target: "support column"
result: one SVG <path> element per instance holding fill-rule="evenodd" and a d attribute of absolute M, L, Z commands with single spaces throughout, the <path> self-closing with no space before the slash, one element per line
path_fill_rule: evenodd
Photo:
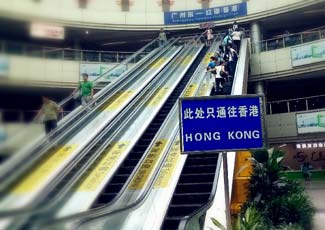
<path fill-rule="evenodd" d="M 256 81 L 255 88 L 255 93 L 258 94 L 264 94 L 264 95 L 266 94 L 265 89 L 265 85 L 263 81 L 258 81 L 257 83 Z"/>
<path fill-rule="evenodd" d="M 253 53 L 256 53 L 261 52 L 261 27 L 259 22 L 255 21 L 256 22 L 252 22 L 250 27 L 251 33 L 251 38 L 252 48 Z"/>
<path fill-rule="evenodd" d="M 208 0 L 201 0 L 202 9 L 207 9 L 210 7 L 210 3 L 209 5 L 210 1 Z"/>

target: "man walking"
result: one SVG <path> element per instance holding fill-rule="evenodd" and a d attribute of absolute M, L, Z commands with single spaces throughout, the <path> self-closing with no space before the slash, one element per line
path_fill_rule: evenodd
<path fill-rule="evenodd" d="M 164 31 L 162 27 L 160 30 L 160 31 L 158 39 L 159 41 L 159 46 L 163 46 L 166 45 L 167 41 L 167 37 L 165 32 Z"/>
<path fill-rule="evenodd" d="M 43 95 L 42 100 L 43 103 L 41 108 L 37 115 L 38 118 L 41 114 L 42 115 L 44 116 L 43 120 L 45 127 L 45 131 L 47 135 L 49 133 L 57 127 L 58 114 L 61 110 L 59 106 L 53 101 L 48 98 L 49 97 L 44 96 Z"/>
<path fill-rule="evenodd" d="M 94 93 L 93 86 L 92 82 L 88 81 L 88 74 L 85 73 L 81 76 L 83 76 L 83 80 L 75 90 L 73 91 L 72 95 L 75 95 L 78 91 L 79 89 L 81 92 L 81 102 L 82 106 L 86 106 L 89 101 L 93 98 Z"/>

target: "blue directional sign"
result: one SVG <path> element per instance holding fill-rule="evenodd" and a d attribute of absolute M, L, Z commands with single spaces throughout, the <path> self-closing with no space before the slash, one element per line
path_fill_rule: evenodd
<path fill-rule="evenodd" d="M 205 9 L 192 10 L 184 11 L 173 11 L 164 13 L 164 21 L 165 25 L 182 24 L 199 23 L 211 21 L 223 20 L 230 19 L 247 15 L 247 2 L 240 3 L 231 5 L 229 5 Z"/>
<path fill-rule="evenodd" d="M 199 152 L 211 152 L 237 150 L 264 148 L 264 98 L 260 95 L 248 95 L 246 96 L 228 96 L 206 97 L 189 97 L 180 99 L 180 118 L 181 122 L 180 127 L 182 150 L 183 153 Z"/>

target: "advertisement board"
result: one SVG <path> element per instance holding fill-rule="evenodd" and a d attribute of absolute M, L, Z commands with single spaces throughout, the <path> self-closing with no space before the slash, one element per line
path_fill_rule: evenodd
<path fill-rule="evenodd" d="M 96 79 L 101 76 L 104 76 L 100 79 L 101 83 L 102 81 L 106 81 L 110 82 L 111 81 L 119 76 L 127 70 L 131 64 L 120 65 L 116 68 L 113 68 L 118 64 L 104 63 L 80 63 L 80 71 L 79 69 L 80 75 L 80 80 L 82 80 L 82 76 L 83 72 L 88 74 L 88 78 L 90 81 L 94 81 Z"/>
<path fill-rule="evenodd" d="M 298 134 L 310 133 L 325 132 L 325 112 L 324 110 L 322 111 L 313 112 L 305 113 L 297 113 L 296 116 L 296 120 L 298 132 Z"/>
<path fill-rule="evenodd" d="M 164 12 L 164 24 L 167 25 L 179 24 L 202 23 L 212 21 L 214 21 L 230 19 L 247 15 L 247 3 L 245 2 L 236 4 L 223 6 L 205 9 L 201 9 L 184 11 L 178 11 Z"/>
<path fill-rule="evenodd" d="M 325 40 L 321 40 L 321 41 L 314 42 L 294 47 L 291 48 L 291 53 L 292 65 L 293 67 L 298 66 L 314 63 L 318 62 L 325 61 Z"/>
<path fill-rule="evenodd" d="M 181 149 L 183 153 L 212 152 L 237 150 L 256 149 L 264 147 L 264 98 L 260 95 L 247 95 L 243 96 L 227 96 L 205 97 L 192 97 L 180 99 L 180 117 Z"/>
<path fill-rule="evenodd" d="M 55 25 L 42 23 L 36 22 L 32 22 L 30 26 L 30 34 L 32 37 L 43 38 L 57 39 L 61 40 L 64 39 L 65 35 L 64 27 Z"/>

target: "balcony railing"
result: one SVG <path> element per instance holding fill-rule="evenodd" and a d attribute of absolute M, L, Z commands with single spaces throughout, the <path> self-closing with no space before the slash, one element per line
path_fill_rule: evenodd
<path fill-rule="evenodd" d="M 257 43 L 251 44 L 252 50 L 253 53 L 257 53 L 256 48 L 260 46 L 261 50 L 261 52 L 274 50 L 297 45 L 306 43 L 318 40 L 323 39 L 325 38 L 325 27 L 320 27 L 320 28 L 308 31 L 292 34 L 286 34 L 279 36 L 276 38 L 265 40 L 262 41 Z"/>
<path fill-rule="evenodd" d="M 4 54 L 18 55 L 22 55 L 32 57 L 45 58 L 52 59 L 71 60 L 75 61 L 96 62 L 105 62 L 118 63 L 126 59 L 135 52 L 128 52 L 102 51 L 88 50 L 84 50 L 65 48 L 44 47 L 35 45 L 21 43 L 8 41 L 0 41 L 0 52 Z M 138 57 L 133 60 L 133 64 L 137 62 L 142 58 Z M 143 55 L 147 55 L 144 52 Z"/>
<path fill-rule="evenodd" d="M 267 102 L 267 114 L 272 114 L 285 113 L 302 111 L 320 109 L 325 108 L 325 95 L 318 95 L 316 96 L 306 97 L 302 98 L 298 98 L 292 99 Z"/>

